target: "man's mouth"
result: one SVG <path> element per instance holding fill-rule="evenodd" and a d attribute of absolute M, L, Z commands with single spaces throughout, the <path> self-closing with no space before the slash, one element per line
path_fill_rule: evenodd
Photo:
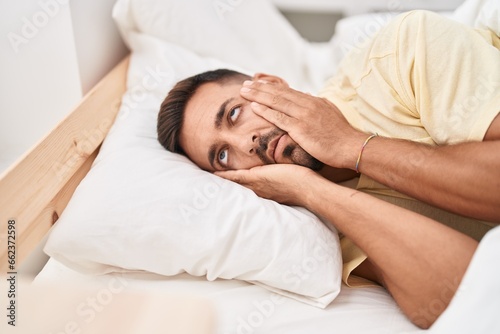
<path fill-rule="evenodd" d="M 282 135 L 278 135 L 273 139 L 269 142 L 267 149 L 267 154 L 270 160 L 274 161 L 275 164 L 276 162 L 276 160 L 275 153 L 277 145 L 280 139 L 283 135 L 281 134 Z"/>
<path fill-rule="evenodd" d="M 278 163 L 277 160 L 279 156 L 280 152 L 282 152 L 284 148 L 284 144 L 285 140 L 284 136 L 287 134 L 285 133 L 278 135 L 273 139 L 269 142 L 267 152 L 268 157 L 275 163 Z"/>

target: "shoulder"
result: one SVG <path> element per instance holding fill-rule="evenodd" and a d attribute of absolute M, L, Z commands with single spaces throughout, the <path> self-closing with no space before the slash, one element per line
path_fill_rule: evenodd
<path fill-rule="evenodd" d="M 402 45 L 407 45 L 412 43 L 426 35 L 431 34 L 436 31 L 436 27 L 441 27 L 448 24 L 448 19 L 434 12 L 423 10 L 413 10 L 399 15 L 395 18 L 376 35 L 373 42 L 373 49 L 379 49 L 396 48 Z"/>
<path fill-rule="evenodd" d="M 423 10 L 413 10 L 399 15 L 393 20 L 392 24 L 388 24 L 388 28 L 396 31 L 407 30 L 411 30 L 415 31 L 420 29 L 423 26 L 432 26 L 436 24 L 441 24 L 445 21 L 450 20 L 437 13 L 431 11 Z"/>
<path fill-rule="evenodd" d="M 396 21 L 402 26 L 414 27 L 426 22 L 438 22 L 443 20 L 444 18 L 443 16 L 437 13 L 431 11 L 423 10 L 414 10 L 402 14 L 397 17 Z"/>
<path fill-rule="evenodd" d="M 344 59 L 344 63 L 356 64 L 358 66 L 374 59 L 378 59 L 397 54 L 400 48 L 413 43 L 417 40 L 416 39 L 421 37 L 421 33 L 427 30 L 425 26 L 433 26 L 442 19 L 438 14 L 429 11 L 421 10 L 415 10 L 400 14 L 383 24 L 380 28 L 374 35 L 370 37 L 361 34 L 354 43 L 347 48 L 350 51 Z M 380 22 L 376 22 L 378 26 Z"/>

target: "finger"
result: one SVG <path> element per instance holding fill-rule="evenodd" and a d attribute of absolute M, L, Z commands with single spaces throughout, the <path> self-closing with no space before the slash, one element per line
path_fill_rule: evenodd
<path fill-rule="evenodd" d="M 270 93 L 253 89 L 246 87 L 241 88 L 242 96 L 250 101 L 255 102 L 286 114 L 288 114 L 295 108 L 298 106 L 293 102 L 286 99 L 279 95 L 274 95 Z M 243 95 L 244 91 L 248 94 Z"/>
<path fill-rule="evenodd" d="M 253 89 L 264 92 L 274 95 L 281 96 L 286 99 L 298 104 L 304 106 L 308 105 L 309 101 L 309 95 L 296 90 L 292 88 L 287 85 L 261 80 L 255 81 L 247 81 L 243 84 Z"/>
<path fill-rule="evenodd" d="M 252 102 L 250 105 L 254 113 L 261 117 L 265 119 L 279 128 L 287 132 L 291 131 L 297 120 L 283 112 L 269 108 L 267 106 L 260 104 L 256 102 Z"/>
<path fill-rule="evenodd" d="M 218 171 L 214 173 L 216 175 L 228 180 L 241 184 L 245 184 L 246 182 L 246 178 L 242 170 L 232 170 L 228 171 Z"/>
<path fill-rule="evenodd" d="M 266 84 L 258 83 L 258 86 L 255 83 L 249 86 L 243 86 L 240 91 L 241 96 L 248 100 L 265 105 L 275 110 L 280 111 L 289 115 L 292 116 L 300 114 L 304 107 L 310 106 L 311 102 L 304 99 L 305 94 L 304 94 L 281 85 L 271 84 Z"/>

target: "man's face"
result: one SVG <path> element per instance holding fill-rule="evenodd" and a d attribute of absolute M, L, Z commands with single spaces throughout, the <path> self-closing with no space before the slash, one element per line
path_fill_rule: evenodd
<path fill-rule="evenodd" d="M 317 170 L 321 168 L 322 164 L 307 153 L 282 130 L 254 113 L 251 109 L 250 102 L 240 96 L 241 82 L 232 82 L 222 85 L 215 83 L 208 83 L 200 86 L 187 104 L 184 116 L 183 125 L 180 132 L 180 144 L 190 159 L 203 169 L 211 172 L 225 170 L 247 169 L 261 165 L 279 163 L 292 163 L 302 165 Z M 281 81 L 277 84 L 287 84 Z"/>

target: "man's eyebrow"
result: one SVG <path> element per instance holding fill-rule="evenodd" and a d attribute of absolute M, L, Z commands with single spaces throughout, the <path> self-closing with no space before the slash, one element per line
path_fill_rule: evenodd
<path fill-rule="evenodd" d="M 222 125 L 222 123 L 227 106 L 234 98 L 229 98 L 221 104 L 215 118 L 214 125 L 215 129 L 220 129 Z M 217 144 L 214 144 L 210 146 L 210 147 L 208 155 L 209 162 L 213 169 L 217 170 L 216 166 L 215 165 L 215 159 Z"/>
<path fill-rule="evenodd" d="M 209 150 L 209 154 L 208 156 L 210 164 L 214 170 L 218 170 L 217 169 L 215 165 L 215 159 L 217 144 L 212 144 Z"/>
<path fill-rule="evenodd" d="M 217 112 L 214 123 L 214 127 L 217 129 L 220 129 L 222 124 L 223 117 L 225 113 L 227 105 L 235 98 L 230 98 L 221 104 L 221 105 L 218 112 Z"/>

